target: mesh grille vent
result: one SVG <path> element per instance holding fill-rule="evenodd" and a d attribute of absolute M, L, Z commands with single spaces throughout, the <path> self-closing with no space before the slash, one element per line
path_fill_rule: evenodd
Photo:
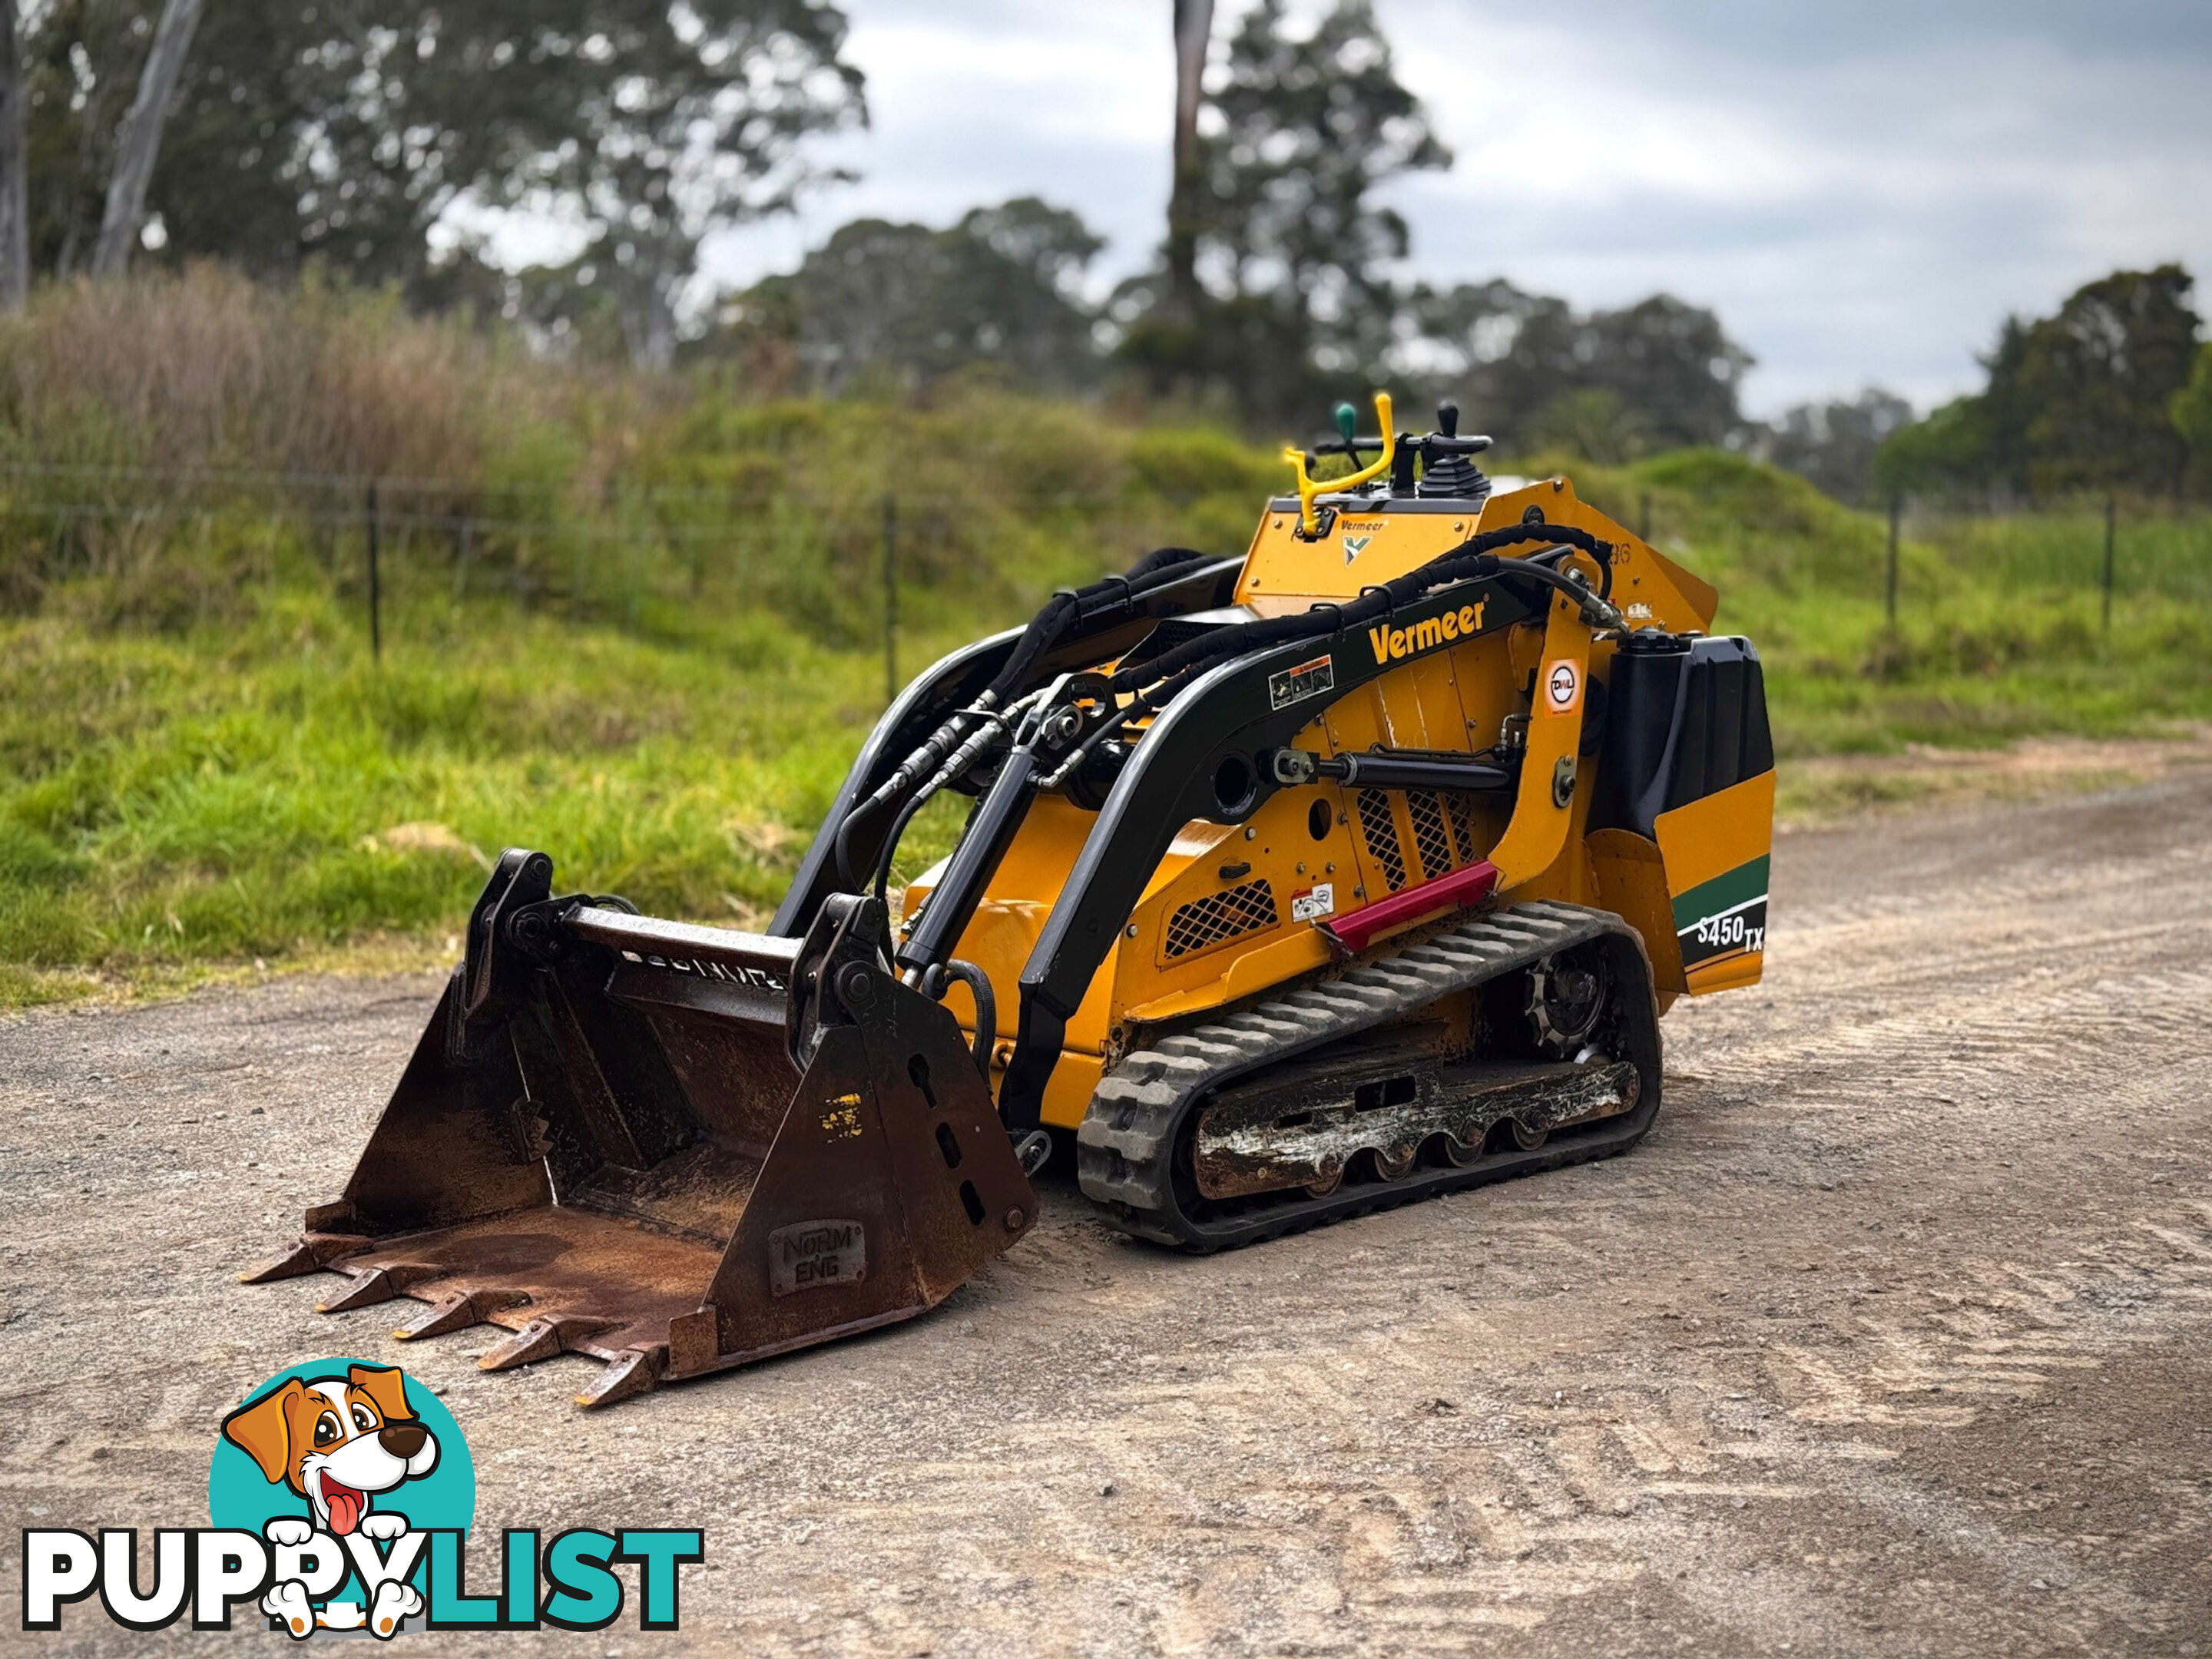
<path fill-rule="evenodd" d="M 1417 848 L 1425 877 L 1432 880 L 1449 872 L 1454 863 L 1451 840 L 1437 793 L 1428 790 L 1408 790 L 1407 799 Z"/>
<path fill-rule="evenodd" d="M 1462 863 L 1472 863 L 1477 857 L 1474 817 L 1474 801 L 1473 796 L 1462 792 L 1454 792 L 1444 796 L 1457 846 L 1459 860 Z"/>
<path fill-rule="evenodd" d="M 1186 902 L 1171 914 L 1164 945 L 1165 957 L 1174 958 L 1201 951 L 1222 941 L 1277 925 L 1279 920 L 1270 882 L 1262 878 Z"/>
<path fill-rule="evenodd" d="M 1398 834 L 1388 793 L 1381 790 L 1369 789 L 1358 793 L 1358 807 L 1364 841 L 1369 854 L 1382 870 L 1389 891 L 1397 891 L 1406 885 L 1407 872 Z"/>

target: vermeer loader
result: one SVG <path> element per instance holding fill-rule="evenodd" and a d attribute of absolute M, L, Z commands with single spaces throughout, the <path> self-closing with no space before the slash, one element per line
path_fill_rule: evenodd
<path fill-rule="evenodd" d="M 584 1405 L 883 1325 L 928 1310 L 1034 1224 L 1031 1177 L 1070 1139 L 1079 1188 L 1114 1226 L 1181 1250 L 1212 1251 L 1468 1186 L 1626 1151 L 1661 1105 L 1660 1014 L 1676 998 L 1754 983 L 1762 963 L 1774 773 L 1759 664 L 1748 641 L 1713 635 L 1714 590 L 1579 500 L 1564 478 L 1493 489 L 1448 404 L 1431 434 L 1398 434 L 1382 397 L 1373 438 L 1339 415 L 1348 475 L 1315 483 L 1316 455 L 1292 452 L 1297 491 L 1271 502 L 1243 560 L 1165 549 L 939 662 L 910 684 L 873 730 L 766 934 L 646 919 L 617 898 L 556 893 L 546 854 L 508 851 L 475 908 L 459 968 L 340 1200 L 310 1210 L 300 1243 L 251 1279 L 330 1270 L 347 1276 L 328 1310 L 407 1297 L 425 1304 L 396 1334 L 426 1337 L 488 1321 L 509 1333 L 480 1362 L 492 1370 L 568 1352 L 607 1360 Z M 918 809 L 947 789 L 973 800 L 952 854 L 894 898 L 892 854 Z"/>

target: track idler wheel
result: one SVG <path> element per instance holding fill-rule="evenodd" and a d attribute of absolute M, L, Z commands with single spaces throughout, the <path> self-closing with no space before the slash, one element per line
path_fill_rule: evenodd
<path fill-rule="evenodd" d="M 1398 1181 L 1411 1172 L 1416 1162 L 1418 1149 L 1415 1146 L 1402 1143 L 1389 1148 L 1375 1149 L 1371 1155 L 1377 1179 L 1388 1182 Z"/>

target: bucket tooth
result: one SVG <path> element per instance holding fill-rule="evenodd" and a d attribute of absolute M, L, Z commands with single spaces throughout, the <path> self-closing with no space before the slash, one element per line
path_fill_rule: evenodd
<path fill-rule="evenodd" d="M 332 1297 L 317 1304 L 317 1311 L 325 1313 L 345 1311 L 390 1300 L 398 1293 L 399 1288 L 388 1270 L 380 1267 L 353 1275 L 349 1285 Z"/>
<path fill-rule="evenodd" d="M 488 1371 L 504 1370 L 555 1356 L 562 1350 L 557 1328 L 551 1320 L 534 1320 L 477 1358 L 478 1369 Z"/>
<path fill-rule="evenodd" d="M 338 1257 L 367 1247 L 370 1241 L 361 1235 L 305 1234 L 291 1249 L 239 1274 L 240 1282 L 252 1284 L 271 1282 L 317 1272 Z"/>
<path fill-rule="evenodd" d="M 352 1274 L 352 1284 L 318 1306 L 317 1311 L 326 1313 L 344 1311 L 386 1302 L 405 1291 L 410 1285 L 438 1276 L 438 1269 L 425 1266 L 403 1263 L 374 1267 Z"/>
<path fill-rule="evenodd" d="M 576 1405 L 587 1409 L 606 1407 L 650 1390 L 658 1382 L 665 1366 L 665 1349 L 629 1349 L 605 1365 L 593 1386 L 575 1396 Z"/>
<path fill-rule="evenodd" d="M 435 1337 L 467 1328 L 483 1322 L 489 1311 L 514 1304 L 522 1297 L 486 1300 L 482 1292 L 471 1294 L 456 1293 L 442 1298 L 392 1331 L 395 1340 L 406 1340 Z"/>
<path fill-rule="evenodd" d="M 478 1369 L 488 1371 L 501 1370 L 555 1357 L 565 1351 L 568 1343 L 579 1340 L 604 1328 L 597 1322 L 571 1319 L 537 1318 L 478 1358 Z"/>
<path fill-rule="evenodd" d="M 240 1282 L 249 1284 L 266 1283 L 304 1275 L 319 1270 L 324 1264 L 318 1259 L 313 1246 L 303 1238 L 288 1250 L 239 1273 Z"/>

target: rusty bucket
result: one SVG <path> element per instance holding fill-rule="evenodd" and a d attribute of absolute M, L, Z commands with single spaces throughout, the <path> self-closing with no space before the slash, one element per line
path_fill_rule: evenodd
<path fill-rule="evenodd" d="M 311 1208 L 297 1245 L 242 1278 L 257 1282 L 328 1270 L 348 1281 L 319 1306 L 331 1312 L 405 1297 L 427 1304 L 393 1334 L 422 1339 L 487 1322 L 510 1333 L 478 1362 L 492 1370 L 572 1352 L 608 1362 L 578 1401 L 586 1407 L 908 1318 L 935 1305 L 1033 1224 L 1034 1194 L 953 1015 L 889 971 L 887 917 L 872 898 L 833 899 L 803 941 L 646 919 L 616 900 L 552 896 L 550 859 L 519 848 L 504 854 L 471 918 L 466 951 L 338 1201 Z"/>

